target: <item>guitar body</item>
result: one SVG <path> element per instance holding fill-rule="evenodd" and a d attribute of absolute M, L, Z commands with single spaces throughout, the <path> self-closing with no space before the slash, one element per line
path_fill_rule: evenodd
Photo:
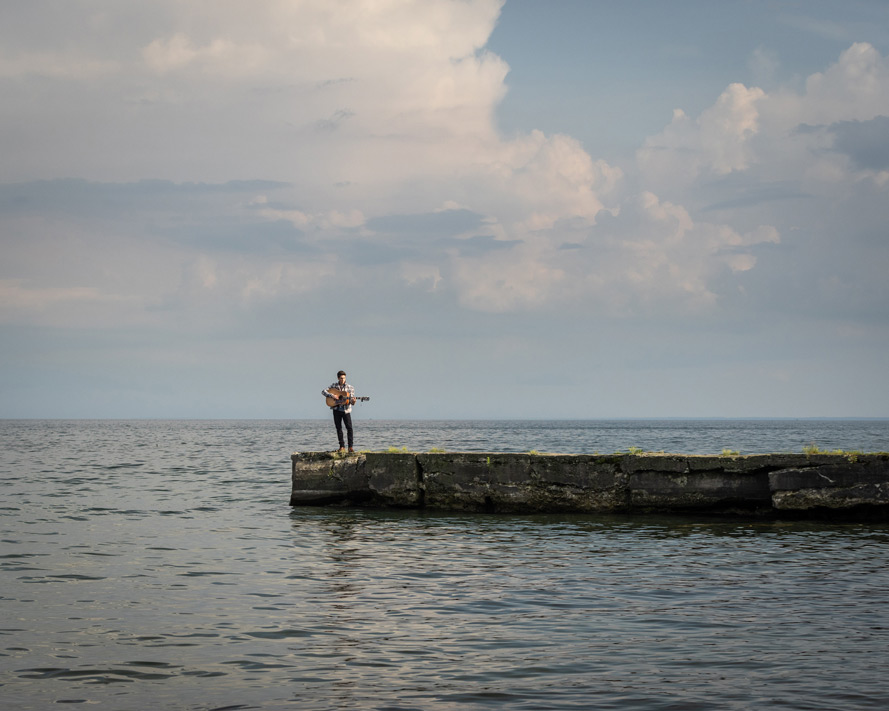
<path fill-rule="evenodd" d="M 349 402 L 349 398 L 339 398 L 329 394 L 326 399 L 326 403 L 330 408 L 345 405 Z M 369 401 L 370 397 L 353 397 L 351 399 L 351 404 L 361 401 Z M 337 392 L 335 391 L 326 391 L 329 392 Z"/>

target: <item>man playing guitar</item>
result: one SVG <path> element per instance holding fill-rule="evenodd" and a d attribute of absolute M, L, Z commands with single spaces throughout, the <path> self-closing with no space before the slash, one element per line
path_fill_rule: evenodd
<path fill-rule="evenodd" d="M 353 429 L 351 416 L 352 406 L 356 400 L 354 387 L 346 382 L 346 371 L 340 370 L 337 374 L 337 381 L 321 392 L 325 399 L 332 398 L 336 401 L 332 405 L 333 417 L 339 444 L 339 452 L 345 452 L 345 445 L 343 433 L 343 424 L 345 424 L 348 441 L 348 451 L 353 453 Z"/>

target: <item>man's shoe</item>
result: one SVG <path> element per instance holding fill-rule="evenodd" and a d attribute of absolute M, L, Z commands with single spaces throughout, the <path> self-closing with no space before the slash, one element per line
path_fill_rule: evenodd
<path fill-rule="evenodd" d="M 351 453 L 355 451 L 354 450 L 353 447 L 349 447 L 348 451 Z"/>
<path fill-rule="evenodd" d="M 344 447 L 340 447 L 338 450 L 339 453 L 343 453 L 345 452 L 345 448 Z"/>

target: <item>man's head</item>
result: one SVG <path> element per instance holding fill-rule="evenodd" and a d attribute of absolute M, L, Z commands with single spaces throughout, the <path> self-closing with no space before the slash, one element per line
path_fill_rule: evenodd
<path fill-rule="evenodd" d="M 344 384 L 346 381 L 346 372 L 342 370 L 338 371 L 337 376 L 339 383 Z"/>

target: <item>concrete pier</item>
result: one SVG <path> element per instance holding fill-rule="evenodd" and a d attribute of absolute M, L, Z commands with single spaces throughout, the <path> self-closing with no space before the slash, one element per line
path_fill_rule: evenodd
<path fill-rule="evenodd" d="M 527 453 L 366 453 L 343 455 L 324 452 L 292 453 L 292 479 L 291 506 L 351 506 L 408 508 L 501 513 L 683 513 L 889 520 L 889 454 L 777 454 L 726 456 L 661 454 L 557 455 Z"/>

